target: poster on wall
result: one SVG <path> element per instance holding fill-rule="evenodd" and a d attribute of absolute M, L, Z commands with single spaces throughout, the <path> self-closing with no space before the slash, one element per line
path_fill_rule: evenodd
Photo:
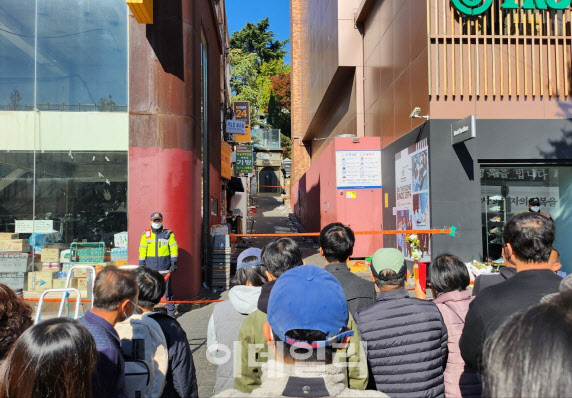
<path fill-rule="evenodd" d="M 396 230 L 415 230 L 430 229 L 429 181 L 429 162 L 427 138 L 395 154 L 396 207 L 395 211 L 396 221 Z M 419 248 L 423 253 L 421 261 L 430 261 L 430 240 L 429 235 L 419 234 Z M 411 249 L 406 240 L 406 234 L 398 234 L 397 239 L 398 248 L 406 258 L 411 259 Z"/>
<path fill-rule="evenodd" d="M 336 151 L 336 181 L 337 189 L 362 189 L 381 188 L 382 184 L 381 177 L 381 150 L 357 150 L 355 151 Z"/>

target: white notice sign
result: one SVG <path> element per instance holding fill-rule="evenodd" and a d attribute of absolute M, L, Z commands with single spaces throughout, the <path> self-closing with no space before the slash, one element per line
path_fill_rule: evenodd
<path fill-rule="evenodd" d="M 226 132 L 231 134 L 235 134 L 244 135 L 245 133 L 245 122 L 240 120 L 227 120 L 226 123 Z"/>
<path fill-rule="evenodd" d="M 355 151 L 336 151 L 336 175 L 337 189 L 355 189 L 378 188 L 382 188 L 381 167 L 381 150 L 357 150 Z"/>
<path fill-rule="evenodd" d="M 52 233 L 54 229 L 53 228 L 53 220 L 35 220 L 35 225 L 33 220 L 15 220 L 15 233 Z"/>

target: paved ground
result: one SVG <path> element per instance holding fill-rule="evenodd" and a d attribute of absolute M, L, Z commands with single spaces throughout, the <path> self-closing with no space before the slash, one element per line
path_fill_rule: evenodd
<path fill-rule="evenodd" d="M 192 351 L 198 378 L 199 394 L 201 398 L 211 397 L 214 393 L 214 388 L 216 380 L 216 365 L 210 363 L 206 357 L 206 337 L 208 324 L 214 304 L 200 306 L 195 305 L 190 308 L 179 307 L 180 314 L 178 320 L 187 333 Z M 257 206 L 257 213 L 253 216 L 254 222 L 252 233 L 282 233 L 297 232 L 288 218 L 288 210 L 282 206 L 280 197 L 259 195 Z M 301 247 L 306 264 L 314 264 L 322 267 L 326 265 L 318 252 L 318 247 L 311 239 L 295 238 Z M 205 289 L 200 294 L 200 299 L 227 299 L 228 292 L 212 292 Z M 255 247 L 261 248 L 274 238 L 253 238 L 248 241 Z M 238 249 L 232 256 L 237 256 L 242 249 Z M 250 233 L 251 225 L 249 220 L 248 227 Z"/>

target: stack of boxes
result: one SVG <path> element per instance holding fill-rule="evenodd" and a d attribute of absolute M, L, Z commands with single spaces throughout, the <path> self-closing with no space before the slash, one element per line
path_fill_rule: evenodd
<path fill-rule="evenodd" d="M 230 272 L 231 254 L 230 235 L 219 235 L 213 237 L 212 271 L 212 280 L 211 284 L 213 289 L 228 289 L 230 286 Z"/>
<path fill-rule="evenodd" d="M 0 233 L 0 252 L 9 252 L 30 253 L 30 245 L 29 240 L 25 239 L 19 239 L 19 234 L 15 233 Z"/>
<path fill-rule="evenodd" d="M 5 284 L 14 290 L 23 290 L 25 283 L 25 274 L 28 268 L 32 266 L 32 258 L 29 254 L 30 250 L 30 245 L 28 239 L 19 239 L 19 234 L 15 233 L 0 233 L 0 282 Z"/>

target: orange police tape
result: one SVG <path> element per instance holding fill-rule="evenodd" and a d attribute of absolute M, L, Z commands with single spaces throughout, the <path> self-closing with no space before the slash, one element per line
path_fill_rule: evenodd
<path fill-rule="evenodd" d="M 404 230 L 392 230 L 370 231 L 354 231 L 354 235 L 388 235 L 411 234 L 448 234 L 454 237 L 456 233 L 457 228 L 453 226 L 449 228 L 437 229 Z M 252 237 L 250 238 L 259 237 L 306 237 L 319 236 L 320 232 L 313 232 L 309 233 L 287 233 L 265 234 L 230 234 L 231 240 L 233 243 L 237 237 Z"/>
<path fill-rule="evenodd" d="M 163 300 L 159 302 L 162 303 L 186 304 L 196 304 L 211 303 L 215 303 L 225 301 L 223 300 L 183 300 L 165 301 Z M 54 299 L 44 298 L 44 302 L 61 302 L 61 299 L 52 298 Z M 36 302 L 40 300 L 39 298 L 24 298 L 25 301 Z M 81 303 L 91 303 L 92 300 L 85 299 L 81 299 Z M 67 299 L 71 302 L 76 302 L 77 299 L 71 297 Z"/>
<path fill-rule="evenodd" d="M 286 186 L 275 186 L 265 185 L 251 184 L 251 186 L 267 187 L 276 188 L 286 188 Z"/>

